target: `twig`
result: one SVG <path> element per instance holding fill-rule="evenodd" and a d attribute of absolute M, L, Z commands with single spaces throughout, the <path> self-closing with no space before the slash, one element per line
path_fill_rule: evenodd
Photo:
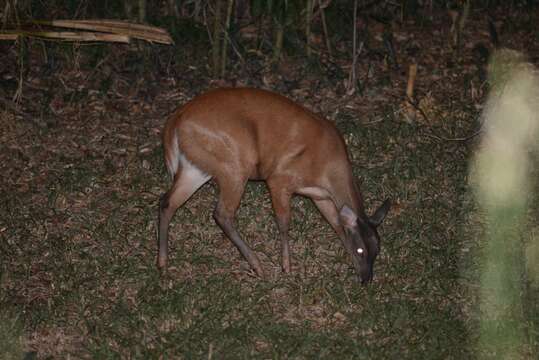
<path fill-rule="evenodd" d="M 4 107 L 13 112 L 17 115 L 21 116 L 25 119 L 27 115 L 25 113 L 18 109 L 17 105 L 12 101 L 5 99 L 2 97 L 0 97 L 0 102 Z"/>
<path fill-rule="evenodd" d="M 395 69 L 399 69 L 399 66 L 396 53 L 394 48 L 393 41 L 393 36 L 392 32 L 385 30 L 383 36 L 383 42 L 389 55 L 389 57 L 393 63 L 394 70 Z"/>
<path fill-rule="evenodd" d="M 355 90 L 356 78 L 356 62 L 357 58 L 356 54 L 357 42 L 357 14 L 358 0 L 354 0 L 353 28 L 353 50 L 352 63 L 352 67 L 349 74 L 348 80 L 348 84 L 347 94 L 349 95 L 353 94 Z"/>
<path fill-rule="evenodd" d="M 225 36 L 228 40 L 229 45 L 230 45 L 242 63 L 245 63 L 245 60 L 238 49 L 236 45 L 230 36 L 229 32 L 225 32 Z"/>
<path fill-rule="evenodd" d="M 12 112 L 16 115 L 22 117 L 23 120 L 33 124 L 38 127 L 43 129 L 46 125 L 39 121 L 35 119 L 35 117 L 22 111 L 18 107 L 14 102 L 4 98 L 0 92 L 0 104 L 1 104 L 8 110 Z"/>
<path fill-rule="evenodd" d="M 470 135 L 465 137 L 453 138 L 448 138 L 441 136 L 436 135 L 431 132 L 426 132 L 425 135 L 440 141 L 444 141 L 465 142 L 469 140 L 470 140 L 478 135 L 482 132 L 481 128 L 475 132 Z"/>
<path fill-rule="evenodd" d="M 18 63 L 19 73 L 18 86 L 12 100 L 13 102 L 18 103 L 21 101 L 23 94 L 23 83 L 24 61 L 24 39 L 20 38 L 18 42 L 19 44 L 19 50 Z"/>
<path fill-rule="evenodd" d="M 2 28 L 5 28 L 7 24 L 9 11 L 10 9 L 10 3 L 7 1 L 5 4 L 3 11 Z"/>
<path fill-rule="evenodd" d="M 306 48 L 306 53 L 307 57 L 311 57 L 312 53 L 311 44 L 311 24 L 313 17 L 313 12 L 314 4 L 312 0 L 307 0 L 306 3 L 306 17 L 305 26 Z"/>
<path fill-rule="evenodd" d="M 230 23 L 232 11 L 234 3 L 234 0 L 228 0 L 227 9 L 224 28 L 223 33 L 224 34 L 223 39 L 221 61 L 221 66 L 220 77 L 223 78 L 225 77 L 227 57 L 227 47 L 229 38 L 227 35 L 230 27 Z"/>
<path fill-rule="evenodd" d="M 221 26 L 220 22 L 221 20 L 221 2 L 216 2 L 214 12 L 213 34 L 212 51 L 212 69 L 213 77 L 218 77 L 219 71 L 220 54 L 219 54 L 221 39 L 219 35 L 219 31 Z"/>
<path fill-rule="evenodd" d="M 470 135 L 463 137 L 449 138 L 442 136 L 434 134 L 431 129 L 424 134 L 429 137 L 433 138 L 439 141 L 455 141 L 464 142 L 470 140 L 478 135 L 482 132 L 482 124 L 478 127 L 480 128 Z M 410 98 L 407 98 L 406 101 L 412 106 L 420 113 L 427 123 L 431 123 L 428 117 L 418 104 Z"/>
<path fill-rule="evenodd" d="M 318 0 L 319 6 L 319 10 L 321 15 L 321 19 L 324 33 L 324 36 L 326 41 L 326 45 L 329 57 L 332 58 L 332 53 L 331 44 L 329 36 L 326 22 L 324 9 L 323 7 L 322 0 Z"/>
<path fill-rule="evenodd" d="M 407 94 L 406 101 L 408 105 L 409 105 L 419 112 L 427 123 L 431 123 L 430 119 L 429 118 L 423 110 L 413 99 L 413 98 L 408 95 Z"/>

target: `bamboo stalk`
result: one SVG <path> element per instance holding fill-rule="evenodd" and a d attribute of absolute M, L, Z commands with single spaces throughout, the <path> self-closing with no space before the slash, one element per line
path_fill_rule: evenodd
<path fill-rule="evenodd" d="M 321 19 L 323 27 L 324 35 L 326 41 L 326 45 L 329 57 L 332 58 L 332 53 L 331 44 L 328 32 L 325 16 L 325 12 L 322 4 L 322 0 L 318 0 L 319 6 L 319 10 L 321 15 Z"/>
<path fill-rule="evenodd" d="M 147 5 L 146 0 L 139 0 L 138 3 L 138 18 L 139 22 L 144 23 L 146 20 L 146 7 Z"/>
<path fill-rule="evenodd" d="M 407 99 L 405 102 L 405 115 L 409 122 L 415 118 L 416 114 L 416 110 L 413 105 L 413 99 L 415 83 L 417 72 L 417 64 L 414 63 L 409 66 L 409 73 L 406 93 Z"/>
<path fill-rule="evenodd" d="M 5 5 L 4 5 L 2 21 L 2 28 L 5 28 L 7 24 L 9 16 L 10 10 L 10 2 L 8 2 L 6 1 Z"/>
<path fill-rule="evenodd" d="M 356 52 L 357 46 L 357 16 L 358 0 L 354 0 L 353 19 L 353 45 L 352 66 L 349 74 L 346 94 L 351 95 L 355 92 L 356 88 L 356 65 L 358 53 Z"/>
<path fill-rule="evenodd" d="M 212 57 L 212 72 L 214 77 L 217 77 L 219 73 L 220 54 L 221 44 L 220 28 L 221 14 L 221 1 L 216 1 L 215 5 L 215 9 L 213 29 Z"/>
<path fill-rule="evenodd" d="M 307 0 L 306 3 L 306 21 L 305 25 L 306 47 L 306 51 L 307 57 L 311 57 L 312 53 L 311 46 L 311 26 L 312 18 L 313 4 L 312 0 Z"/>
<path fill-rule="evenodd" d="M 415 81 L 417 73 L 417 64 L 411 64 L 409 67 L 409 75 L 407 85 L 406 95 L 409 99 L 413 99 Z"/>
<path fill-rule="evenodd" d="M 132 1 L 124 1 L 124 14 L 125 18 L 129 20 L 133 20 L 134 19 L 133 12 L 133 6 L 134 8 Z"/>
<path fill-rule="evenodd" d="M 275 63 L 279 61 L 281 54 L 283 44 L 284 36 L 284 26 L 277 22 L 276 27 L 276 32 L 275 37 L 273 59 L 271 60 Z"/>
<path fill-rule="evenodd" d="M 228 0 L 227 12 L 226 17 L 225 27 L 223 33 L 223 42 L 221 60 L 221 75 L 220 73 L 221 78 L 224 78 L 226 70 L 227 54 L 228 38 L 228 34 L 230 25 L 230 21 L 234 2 L 234 0 Z"/>

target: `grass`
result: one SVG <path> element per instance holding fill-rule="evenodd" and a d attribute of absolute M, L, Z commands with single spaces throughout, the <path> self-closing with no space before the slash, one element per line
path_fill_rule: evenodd
<path fill-rule="evenodd" d="M 23 351 L 22 338 L 22 327 L 17 317 L 1 309 L 0 314 L 0 354 L 2 354 L 2 358 L 8 360 L 19 359 Z"/>
<path fill-rule="evenodd" d="M 210 218 L 216 198 L 213 184 L 206 185 L 178 212 L 171 227 L 170 273 L 161 278 L 154 266 L 156 253 L 155 230 L 157 195 L 166 188 L 160 148 L 141 154 L 135 145 L 111 135 L 100 140 L 115 147 L 129 146 L 124 154 L 103 153 L 77 130 L 61 135 L 87 148 L 95 156 L 76 159 L 74 150 L 66 149 L 62 157 L 47 157 L 47 144 L 60 134 L 61 129 L 49 131 L 36 142 L 44 148 L 26 156 L 37 160 L 23 171 L 33 175 L 27 181 L 14 178 L 2 190 L 1 220 L 2 286 L 0 304 L 22 317 L 28 350 L 35 349 L 39 356 L 53 355 L 98 358 L 134 357 L 231 358 L 471 358 L 478 322 L 466 310 L 473 306 L 467 285 L 478 278 L 464 279 L 459 268 L 467 254 L 462 249 L 476 246 L 464 229 L 470 202 L 466 183 L 467 161 L 471 148 L 464 143 L 438 141 L 425 137 L 415 125 L 406 123 L 388 113 L 382 121 L 370 126 L 337 122 L 347 139 L 370 211 L 388 196 L 397 204 L 382 227 L 383 249 L 375 269 L 375 282 L 369 287 L 359 286 L 339 241 L 308 200 L 296 197 L 293 204 L 293 274 L 285 275 L 280 272 L 279 242 L 267 191 L 263 183 L 249 183 L 238 216 L 239 228 L 259 254 L 269 275 L 265 281 L 252 277 L 240 255 Z M 147 134 L 137 142 L 158 142 L 154 134 Z"/>
<path fill-rule="evenodd" d="M 292 273 L 285 276 L 280 269 L 280 246 L 268 192 L 263 183 L 249 183 L 236 219 L 242 235 L 260 257 L 268 279 L 254 278 L 245 261 L 211 218 L 216 199 L 215 185 L 207 184 L 176 214 L 171 225 L 169 271 L 161 277 L 156 268 L 156 226 L 158 197 L 170 184 L 163 165 L 160 135 L 166 113 L 193 94 L 211 86 L 194 67 L 173 82 L 136 81 L 120 73 L 110 77 L 107 95 L 97 92 L 102 76 L 95 75 L 95 82 L 77 83 L 77 77 L 57 73 L 66 89 L 85 89 L 82 96 L 64 97 L 60 115 L 42 129 L 0 110 L 0 120 L 0 332 L 0 357 L 29 358 L 194 358 L 222 359 L 283 358 L 306 359 L 439 359 L 498 358 L 496 352 L 478 354 L 481 326 L 480 296 L 484 215 L 476 210 L 468 178 L 469 162 L 476 148 L 478 137 L 461 142 L 443 139 L 464 137 L 477 131 L 479 115 L 472 98 L 462 90 L 470 85 L 463 79 L 470 69 L 457 63 L 443 79 L 418 85 L 418 99 L 428 98 L 427 117 L 406 121 L 398 109 L 405 83 L 396 76 L 388 86 L 373 78 L 367 95 L 337 96 L 332 84 L 316 83 L 322 93 L 310 94 L 308 81 L 303 92 L 288 95 L 331 117 L 344 136 L 369 210 L 374 211 L 385 198 L 393 199 L 393 207 L 381 228 L 382 251 L 375 266 L 375 280 L 369 287 L 358 286 L 353 268 L 337 237 L 309 200 L 295 197 L 291 227 Z M 522 333 L 528 343 L 520 357 L 532 359 L 539 351 L 538 274 L 528 273 L 536 279 L 517 278 L 522 284 Z M 535 199 L 526 215 L 532 231 L 525 256 L 530 264 L 537 258 L 537 208 Z M 130 83 L 159 90 L 144 97 L 130 94 Z M 372 72 L 387 78 L 387 70 Z"/>

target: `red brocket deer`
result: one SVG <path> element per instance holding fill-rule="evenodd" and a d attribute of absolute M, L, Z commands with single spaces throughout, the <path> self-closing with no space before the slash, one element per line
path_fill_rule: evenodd
<path fill-rule="evenodd" d="M 344 141 L 333 124 L 283 96 L 265 90 L 242 88 L 212 90 L 195 98 L 174 112 L 167 121 L 163 136 L 165 163 L 173 181 L 172 188 L 161 197 L 159 216 L 158 268 L 166 269 L 168 252 L 168 230 L 170 221 L 177 209 L 189 199 L 197 189 L 213 178 L 219 187 L 219 197 L 213 218 L 259 276 L 263 278 L 263 269 L 257 256 L 244 241 L 235 227 L 234 218 L 248 180 L 265 180 L 269 188 L 280 235 L 282 251 L 282 267 L 285 273 L 291 271 L 289 246 L 290 200 L 293 194 L 300 194 L 311 198 L 319 210 L 339 236 L 351 258 L 362 283 L 371 282 L 373 275 L 373 264 L 380 250 L 380 241 L 377 229 L 389 210 L 390 203 L 387 199 L 371 217 L 366 215 L 362 198 L 354 180 Z"/>

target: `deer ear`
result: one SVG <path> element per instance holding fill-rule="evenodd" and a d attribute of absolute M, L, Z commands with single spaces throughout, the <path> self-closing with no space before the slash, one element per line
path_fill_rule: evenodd
<path fill-rule="evenodd" d="M 346 205 L 344 205 L 341 209 L 339 213 L 339 216 L 341 223 L 342 226 L 349 229 L 357 227 L 357 220 L 358 218 L 354 211 L 351 209 Z"/>
<path fill-rule="evenodd" d="M 369 219 L 369 221 L 373 226 L 378 227 L 382 222 L 390 209 L 391 203 L 390 199 L 386 199 L 383 203 L 375 212 Z"/>

